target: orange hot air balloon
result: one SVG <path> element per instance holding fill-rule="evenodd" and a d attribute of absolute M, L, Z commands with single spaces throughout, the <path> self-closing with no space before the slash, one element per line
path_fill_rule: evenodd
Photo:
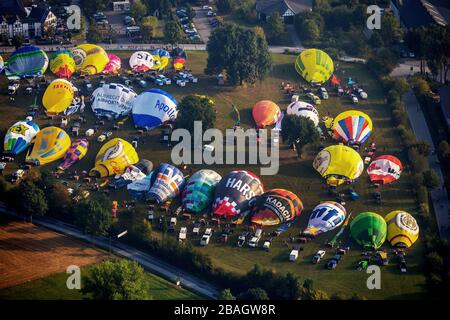
<path fill-rule="evenodd" d="M 253 117 L 258 128 L 265 128 L 263 127 L 274 125 L 278 120 L 281 115 L 281 111 L 278 105 L 273 102 L 269 100 L 263 100 L 256 103 L 253 108 L 252 113 Z"/>

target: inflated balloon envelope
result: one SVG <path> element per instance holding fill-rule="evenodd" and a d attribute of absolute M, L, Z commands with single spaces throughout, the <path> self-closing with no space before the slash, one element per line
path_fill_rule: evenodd
<path fill-rule="evenodd" d="M 408 248 L 414 244 L 418 238 L 419 234 L 419 227 L 414 217 L 410 214 L 404 211 L 400 210 L 396 210 L 389 213 L 385 216 L 385 220 L 387 224 L 387 239 L 391 244 L 393 246 L 400 247 L 404 247 Z"/>
<path fill-rule="evenodd" d="M 57 160 L 63 158 L 70 146 L 71 142 L 69 135 L 62 129 L 57 127 L 51 126 L 52 127 L 47 127 L 39 131 L 32 143 L 28 153 L 25 159 L 26 163 L 30 163 L 36 165 L 44 165 Z"/>
<path fill-rule="evenodd" d="M 216 185 L 220 181 L 222 177 L 216 172 L 212 170 L 207 169 L 203 169 L 193 174 L 189 179 L 183 191 L 182 198 L 183 198 L 182 203 L 183 208 L 185 211 L 197 213 L 202 211 L 208 207 L 213 200 L 214 193 Z"/>
<path fill-rule="evenodd" d="M 5 72 L 6 76 L 10 79 L 31 78 L 44 74 L 48 66 L 49 61 L 47 55 L 43 50 L 38 47 L 30 45 L 21 47 L 11 54 L 5 66 Z"/>
<path fill-rule="evenodd" d="M 68 150 L 65 156 L 64 157 L 63 161 L 58 167 L 59 170 L 66 170 L 78 161 L 82 159 L 86 154 L 88 150 L 89 144 L 88 140 L 85 138 L 81 138 L 83 139 L 78 139 L 74 141 Z"/>
<path fill-rule="evenodd" d="M 303 209 L 303 205 L 299 197 L 290 191 L 283 189 L 272 189 L 257 197 L 253 204 L 251 222 L 258 225 L 265 226 L 271 226 L 286 222 L 292 221 L 294 219 L 299 216 Z"/>
<path fill-rule="evenodd" d="M 340 204 L 336 202 L 332 201 L 325 201 L 316 206 L 312 211 L 308 221 L 308 225 L 304 232 L 307 235 L 316 236 L 322 233 L 330 231 L 338 227 L 345 221 L 346 215 L 346 209 Z"/>
<path fill-rule="evenodd" d="M 185 179 L 183 173 L 176 167 L 172 165 L 165 163 L 161 163 L 154 171 L 151 183 L 152 185 L 146 197 L 150 201 L 154 201 L 158 203 L 162 203 L 179 195 L 185 184 Z"/>
<path fill-rule="evenodd" d="M 363 212 L 356 216 L 352 221 L 350 225 L 350 232 L 353 239 L 361 246 L 365 249 L 377 249 L 382 246 L 385 241 L 387 232 L 387 225 L 383 217 L 375 213 L 371 212 Z"/>
<path fill-rule="evenodd" d="M 65 111 L 71 104 L 73 100 L 74 96 L 74 88 L 72 84 L 68 81 L 64 79 L 56 79 L 50 83 L 45 91 L 43 96 L 42 101 L 45 111 L 47 115 L 56 115 L 61 113 Z"/>
<path fill-rule="evenodd" d="M 5 136 L 4 141 L 4 154 L 13 157 L 26 150 L 39 131 L 38 125 L 30 117 L 25 120 L 17 122 L 12 126 L 8 130 Z"/>
<path fill-rule="evenodd" d="M 137 153 L 133 146 L 128 142 L 119 138 L 114 138 L 104 144 L 96 156 L 95 167 L 89 171 L 89 176 L 105 177 L 124 173 L 125 169 L 129 166 L 138 162 L 139 158 Z"/>
<path fill-rule="evenodd" d="M 67 78 L 71 77 L 76 68 L 75 61 L 73 55 L 70 51 L 63 49 L 64 50 L 59 50 L 52 55 L 50 62 L 50 70 L 58 77 L 63 78 Z"/>
<path fill-rule="evenodd" d="M 83 74 L 92 75 L 102 72 L 109 61 L 106 51 L 101 47 L 97 45 L 91 44 L 82 44 L 72 49 L 72 53 L 76 64 L 76 70 Z"/>

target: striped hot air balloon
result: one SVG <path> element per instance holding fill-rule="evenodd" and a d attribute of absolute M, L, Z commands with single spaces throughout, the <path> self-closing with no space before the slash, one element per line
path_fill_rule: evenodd
<path fill-rule="evenodd" d="M 370 117 L 366 114 L 360 111 L 354 110 L 350 110 L 342 113 L 337 116 L 333 121 L 332 130 L 335 138 L 343 141 L 347 144 L 352 145 L 359 145 L 366 141 L 370 136 L 372 132 L 372 121 Z"/>

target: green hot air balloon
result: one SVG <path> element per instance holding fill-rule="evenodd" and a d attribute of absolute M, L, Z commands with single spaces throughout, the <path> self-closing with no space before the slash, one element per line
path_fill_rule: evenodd
<path fill-rule="evenodd" d="M 366 249 L 377 249 L 382 246 L 385 241 L 387 233 L 387 225 L 383 217 L 375 213 L 371 212 L 363 212 L 358 215 L 350 224 L 350 230 L 352 238 L 361 246 Z"/>

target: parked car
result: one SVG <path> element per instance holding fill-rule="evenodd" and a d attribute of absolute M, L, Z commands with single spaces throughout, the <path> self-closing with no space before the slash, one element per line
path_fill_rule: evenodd
<path fill-rule="evenodd" d="M 313 262 L 314 264 L 318 264 L 325 255 L 326 252 L 323 250 L 319 250 L 313 257 Z"/>
<path fill-rule="evenodd" d="M 326 268 L 330 270 L 335 269 L 338 264 L 342 258 L 342 256 L 338 254 L 334 256 L 333 257 L 326 265 Z"/>
<path fill-rule="evenodd" d="M 319 90 L 319 94 L 321 95 L 322 99 L 327 100 L 329 98 L 327 90 L 323 87 L 320 87 Z"/>
<path fill-rule="evenodd" d="M 205 232 L 200 241 L 200 245 L 203 246 L 205 246 L 209 244 L 210 239 L 212 235 L 212 230 L 211 228 L 207 228 Z"/>
<path fill-rule="evenodd" d="M 205 5 L 201 8 L 204 10 L 212 11 L 213 9 L 211 6 Z"/>
<path fill-rule="evenodd" d="M 320 98 L 313 93 L 308 91 L 307 96 L 314 104 L 319 105 L 321 104 L 321 102 Z"/>
<path fill-rule="evenodd" d="M 179 238 L 178 236 L 180 242 L 184 241 L 185 239 L 186 241 L 187 233 L 187 229 L 186 227 L 182 227 L 180 230 L 179 234 Z"/>
<path fill-rule="evenodd" d="M 289 261 L 294 262 L 292 261 L 296 261 L 298 257 L 299 251 L 299 250 L 295 248 L 293 249 L 292 249 L 289 255 Z"/>
<path fill-rule="evenodd" d="M 269 249 L 271 245 L 273 239 L 272 238 L 268 238 L 268 239 L 264 241 L 263 246 L 263 248 L 267 251 L 269 251 Z"/>
<path fill-rule="evenodd" d="M 25 171 L 21 169 L 18 169 L 17 171 L 12 174 L 11 181 L 13 183 L 17 183 L 21 181 L 19 180 L 22 180 L 25 174 Z"/>
<path fill-rule="evenodd" d="M 248 246 L 253 248 L 257 247 L 257 246 L 262 235 L 262 229 L 258 228 L 255 232 L 255 233 L 251 238 L 248 243 Z"/>
<path fill-rule="evenodd" d="M 247 238 L 250 233 L 249 232 L 245 232 L 240 235 L 239 234 L 237 246 L 242 248 L 245 243 Z"/>

